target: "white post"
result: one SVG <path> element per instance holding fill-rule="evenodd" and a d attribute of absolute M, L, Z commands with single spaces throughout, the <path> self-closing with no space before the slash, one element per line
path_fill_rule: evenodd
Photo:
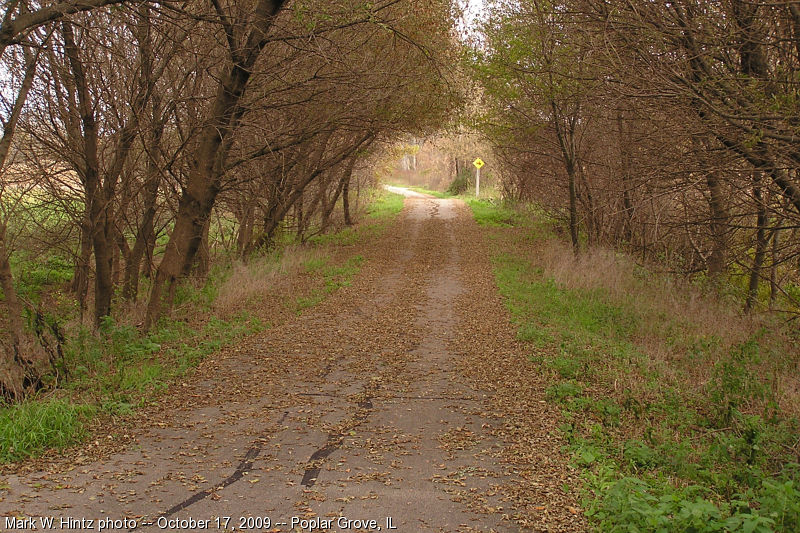
<path fill-rule="evenodd" d="M 480 189 L 480 171 L 481 171 L 480 167 L 476 167 L 476 191 L 475 195 L 477 199 L 479 197 Z"/>

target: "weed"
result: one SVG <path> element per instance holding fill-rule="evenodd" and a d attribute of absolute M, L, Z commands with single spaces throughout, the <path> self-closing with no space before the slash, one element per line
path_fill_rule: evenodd
<path fill-rule="evenodd" d="M 105 413 L 114 416 L 125 416 L 131 414 L 134 409 L 134 405 L 127 401 L 127 398 L 123 397 L 118 399 L 112 398 L 108 398 L 102 401 L 99 408 Z"/>
<path fill-rule="evenodd" d="M 402 211 L 404 204 L 404 196 L 383 190 L 371 204 L 368 210 L 368 216 L 373 219 L 391 219 Z"/>
<path fill-rule="evenodd" d="M 752 338 L 745 342 L 733 348 L 729 357 L 718 362 L 715 366 L 712 379 L 707 387 L 713 410 L 710 415 L 711 423 L 718 427 L 728 426 L 739 413 L 739 408 L 754 401 L 768 399 L 769 389 L 754 371 L 760 360 L 759 352 L 760 348 L 757 338 Z"/>
<path fill-rule="evenodd" d="M 450 198 L 460 193 L 452 193 L 448 188 L 448 191 L 444 192 L 429 189 L 421 187 L 403 185 L 403 187 L 410 189 L 410 190 L 436 197 L 436 198 L 445 199 Z"/>
<path fill-rule="evenodd" d="M 718 506 L 703 496 L 707 492 L 701 487 L 694 485 L 678 488 L 673 488 L 655 481 L 650 483 L 635 477 L 624 477 L 607 486 L 587 513 L 597 521 L 600 529 L 606 531 L 689 531 L 694 532 L 745 531 L 763 533 L 774 531 L 775 521 L 738 502 L 728 505 Z M 654 485 L 661 485 L 657 495 L 653 489 Z"/>
<path fill-rule="evenodd" d="M 323 287 L 313 289 L 309 295 L 296 298 L 296 311 L 299 315 L 304 310 L 320 303 L 329 295 L 346 286 L 350 285 L 353 277 L 359 270 L 364 261 L 363 256 L 357 255 L 348 259 L 340 266 L 328 264 L 328 258 L 321 258 L 309 261 L 304 264 L 307 273 L 322 277 Z"/>
<path fill-rule="evenodd" d="M 580 397 L 583 391 L 580 386 L 570 381 L 566 381 L 549 387 L 546 392 L 547 397 L 552 400 L 564 403 L 571 399 Z"/>
<path fill-rule="evenodd" d="M 52 399 L 50 400 L 32 400 L 9 407 L 0 408 L 0 462 L 17 461 L 43 452 L 51 448 L 61 449 L 80 440 L 85 434 L 85 422 L 94 412 L 95 408 L 85 405 L 76 405 L 64 400 Z"/>
<path fill-rule="evenodd" d="M 66 377 L 59 382 L 72 398 L 83 399 L 76 403 L 50 398 L 29 401 L 12 407 L 0 407 L 0 462 L 14 461 L 37 455 L 51 448 L 61 448 L 79 441 L 86 435 L 86 422 L 97 413 L 115 417 L 124 416 L 151 402 L 175 380 L 189 372 L 207 356 L 222 347 L 269 326 L 244 308 L 273 286 L 287 281 L 284 277 L 305 271 L 318 279 L 319 289 L 297 303 L 300 310 L 315 305 L 332 292 L 349 285 L 365 260 L 359 255 L 333 260 L 328 246 L 345 246 L 377 234 L 388 227 L 388 222 L 402 210 L 404 197 L 382 192 L 372 205 L 369 223 L 320 237 L 309 246 L 290 244 L 247 262 L 216 264 L 203 283 L 186 282 L 178 288 L 176 296 L 176 318 L 164 318 L 153 331 L 143 335 L 133 324 L 137 320 L 126 315 L 121 321 L 107 317 L 96 332 L 79 325 L 70 327 L 63 347 L 64 357 L 59 370 Z M 56 257 L 41 262 L 15 257 L 14 268 L 24 274 L 19 277 L 23 296 L 57 296 L 59 291 L 50 289 L 72 278 L 72 268 Z M 135 317 L 137 308 L 132 305 L 124 310 Z M 221 224 L 219 231 L 228 232 L 232 226 Z M 165 244 L 166 236 L 159 236 L 159 247 Z"/>
<path fill-rule="evenodd" d="M 513 209 L 501 205 L 496 201 L 492 199 L 482 199 L 468 198 L 466 201 L 472 210 L 474 218 L 478 224 L 483 226 L 504 227 L 512 227 L 519 218 L 518 212 Z"/>
<path fill-rule="evenodd" d="M 575 379 L 579 376 L 582 366 L 581 362 L 576 359 L 565 357 L 556 357 L 548 361 L 547 365 L 558 373 L 562 378 L 569 379 Z"/>
<path fill-rule="evenodd" d="M 472 173 L 468 168 L 458 173 L 457 175 L 450 184 L 448 188 L 448 193 L 455 195 L 463 194 L 469 188 L 474 185 L 474 181 L 472 177 Z"/>
<path fill-rule="evenodd" d="M 610 252 L 591 252 L 576 260 L 568 245 L 530 240 L 506 229 L 510 223 L 538 227 L 494 203 L 471 201 L 476 221 L 492 232 L 497 253 L 492 258 L 497 285 L 518 329 L 518 338 L 535 346 L 537 357 L 529 358 L 533 373 L 543 371 L 559 380 L 545 389 L 547 399 L 560 406 L 563 420 L 560 427 L 575 463 L 583 469 L 585 509 L 601 531 L 798 531 L 800 500 L 796 463 L 797 421 L 781 408 L 786 392 L 779 389 L 779 371 L 790 369 L 786 355 L 791 348 L 780 335 L 753 326 L 718 302 L 704 300 Z M 537 246 L 535 252 L 527 251 L 525 244 Z"/>
<path fill-rule="evenodd" d="M 314 273 L 320 270 L 326 265 L 328 261 L 328 257 L 317 257 L 311 258 L 303 262 L 303 267 L 307 273 Z"/>
<path fill-rule="evenodd" d="M 50 256 L 43 259 L 29 259 L 12 255 L 12 269 L 16 283 L 16 288 L 19 295 L 35 303 L 40 303 L 43 294 L 52 292 L 52 296 L 58 295 L 58 289 L 71 280 L 74 273 L 74 268 L 67 259 L 57 256 Z"/>
<path fill-rule="evenodd" d="M 322 302 L 325 298 L 325 294 L 321 292 L 317 291 L 306 297 L 298 297 L 296 300 L 296 310 L 299 315 L 303 310 L 304 310 L 317 305 Z"/>

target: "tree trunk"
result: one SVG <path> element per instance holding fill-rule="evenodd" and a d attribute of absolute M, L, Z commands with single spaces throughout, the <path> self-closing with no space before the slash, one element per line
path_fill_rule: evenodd
<path fill-rule="evenodd" d="M 709 192 L 710 224 L 711 242 L 712 246 L 710 255 L 707 260 L 708 276 L 715 281 L 726 270 L 727 240 L 726 233 L 728 221 L 728 214 L 725 206 L 724 195 L 720 181 L 716 172 L 710 172 L 705 176 Z"/>
<path fill-rule="evenodd" d="M 625 129 L 623 117 L 623 111 L 618 109 L 616 115 L 618 146 L 620 154 L 620 173 L 623 190 L 622 195 L 624 213 L 623 215 L 622 232 L 623 238 L 628 244 L 632 244 L 633 234 L 632 228 L 633 224 L 633 208 L 631 196 L 630 157 L 629 143 L 630 139 Z"/>
<path fill-rule="evenodd" d="M 586 229 L 588 244 L 590 248 L 598 244 L 600 235 L 600 224 L 597 218 L 597 211 L 592 192 L 584 171 L 578 166 L 582 163 L 578 162 L 575 166 L 575 172 L 580 181 L 580 184 L 585 193 L 579 197 L 586 199 L 582 200 L 586 213 Z"/>
<path fill-rule="evenodd" d="M 144 328 L 149 329 L 157 322 L 165 308 L 171 308 L 178 279 L 187 274 L 202 240 L 202 231 L 209 217 L 221 187 L 221 181 L 232 133 L 236 130 L 245 111 L 241 101 L 249 82 L 253 67 L 268 41 L 267 33 L 286 0 L 259 0 L 256 6 L 253 23 L 248 27 L 239 28 L 229 33 L 232 62 L 220 78 L 217 93 L 208 111 L 206 124 L 200 134 L 186 186 L 180 199 L 174 228 L 167 245 L 164 256 L 158 268 L 150 294 Z"/>
<path fill-rule="evenodd" d="M 244 258 L 248 254 L 249 245 L 252 239 L 254 219 L 254 207 L 251 201 L 244 206 L 239 223 L 239 229 L 237 237 L 237 247 L 240 258 Z"/>
<path fill-rule="evenodd" d="M 210 270 L 211 256 L 209 238 L 211 219 L 209 215 L 203 227 L 200 245 L 198 252 L 198 259 L 195 269 L 195 273 L 200 279 L 204 279 L 208 274 Z"/>
<path fill-rule="evenodd" d="M 568 178 L 569 214 L 569 228 L 573 250 L 576 256 L 580 253 L 578 225 L 578 200 L 577 195 L 575 145 L 574 146 L 575 121 L 570 117 L 564 118 L 555 102 L 551 100 L 552 121 L 562 154 L 563 161 Z M 565 119 L 567 124 L 565 129 Z"/>
<path fill-rule="evenodd" d="M 24 383 L 25 371 L 20 352 L 21 348 L 21 340 L 24 333 L 23 324 L 21 317 L 22 309 L 17 297 L 5 243 L 5 226 L 0 228 L 0 287 L 3 291 L 3 303 L 8 319 L 9 326 L 10 346 L 0 346 L 0 398 L 11 400 L 20 400 L 24 397 L 25 391 Z"/>
<path fill-rule="evenodd" d="M 76 261 L 72 283 L 72 289 L 75 294 L 79 304 L 81 317 L 82 318 L 87 306 L 87 302 L 89 281 L 89 267 L 92 247 L 91 242 L 91 224 L 87 208 L 87 212 L 83 217 L 81 221 L 79 251 Z"/>
<path fill-rule="evenodd" d="M 294 206 L 295 219 L 296 223 L 296 237 L 298 241 L 302 242 L 305 229 L 304 205 L 305 199 L 303 194 L 301 193 L 297 199 Z M 313 213 L 313 204 L 309 211 Z"/>
<path fill-rule="evenodd" d="M 342 191 L 343 210 L 344 216 L 344 221 L 347 226 L 352 226 L 353 222 L 351 217 L 349 201 L 350 181 L 352 178 L 352 172 L 345 176 Z"/>
<path fill-rule="evenodd" d="M 759 281 L 768 243 L 767 240 L 767 228 L 768 220 L 767 211 L 760 184 L 761 174 L 759 171 L 754 179 L 755 183 L 753 191 L 755 200 L 757 205 L 757 221 L 756 246 L 754 258 L 750 273 L 748 291 L 744 309 L 745 313 L 750 313 L 757 302 L 758 296 Z"/>
<path fill-rule="evenodd" d="M 156 272 L 149 298 L 145 326 L 146 330 L 151 328 L 160 318 L 162 310 L 171 307 L 174 300 L 176 282 L 187 274 L 201 243 L 203 229 L 210 212 L 219 189 L 218 183 L 206 183 L 196 175 L 192 181 L 195 186 L 186 189 L 179 202 L 179 207 L 174 228 L 169 240 L 162 260 Z"/>
<path fill-rule="evenodd" d="M 160 152 L 161 142 L 167 118 L 160 105 L 161 99 L 155 95 L 150 102 L 150 123 L 149 134 L 146 138 L 146 175 L 141 197 L 144 210 L 138 226 L 134 244 L 126 260 L 122 296 L 126 301 L 137 301 L 142 260 L 147 254 L 146 268 L 149 273 L 152 260 L 152 247 L 155 240 L 154 229 L 157 196 L 161 178 L 156 158 Z M 150 8 L 146 3 L 139 6 L 139 23 L 137 27 L 137 39 L 139 47 L 141 78 L 148 91 L 153 91 L 156 77 L 153 73 L 153 50 Z"/>
<path fill-rule="evenodd" d="M 294 184 L 292 189 L 286 194 L 285 198 L 276 197 L 272 199 L 266 213 L 263 233 L 256 243 L 256 248 L 268 246 L 272 241 L 274 233 L 288 211 L 294 204 L 307 186 L 325 171 L 334 167 L 353 155 L 365 144 L 369 145 L 374 138 L 371 134 L 367 134 L 347 148 L 325 163 L 321 162 L 325 147 L 330 139 L 330 134 L 326 139 L 320 152 L 319 161 L 316 169 L 299 182 Z"/>
<path fill-rule="evenodd" d="M 144 200 L 146 207 L 137 231 L 135 242 L 125 266 L 125 275 L 122 295 L 125 300 L 136 301 L 138 296 L 139 282 L 142 261 L 148 251 L 151 242 L 155 241 L 154 229 L 155 205 L 159 182 L 158 177 L 148 182 L 144 196 Z M 150 258 L 153 252 L 149 252 L 147 264 L 149 269 Z"/>
<path fill-rule="evenodd" d="M 22 319 L 22 306 L 15 289 L 5 241 L 6 229 L 4 223 L 0 227 L 0 287 L 3 292 L 3 302 L 8 318 L 10 345 L 0 345 L 0 399 L 15 401 L 21 400 L 29 393 L 35 392 L 41 388 L 43 376 L 52 370 L 52 364 L 47 354 L 37 340 L 25 331 Z"/>
<path fill-rule="evenodd" d="M 349 177 L 356 161 L 352 160 L 343 173 L 337 184 L 337 186 L 332 197 L 323 208 L 323 212 L 321 226 L 321 230 L 322 232 L 326 231 L 330 223 L 330 217 L 344 189 L 345 183 L 349 181 Z"/>
<path fill-rule="evenodd" d="M 576 183 L 574 167 L 570 164 L 567 164 L 569 199 L 569 226 L 571 239 L 573 250 L 576 255 L 580 252 L 578 224 L 577 199 Z"/>
<path fill-rule="evenodd" d="M 772 231 L 772 242 L 770 276 L 770 288 L 769 309 L 773 311 L 779 290 L 777 279 L 777 269 L 779 262 L 779 237 L 780 231 L 779 227 L 775 227 Z M 781 223 L 780 218 L 775 226 L 779 226 Z"/>
<path fill-rule="evenodd" d="M 114 249 L 112 266 L 113 268 L 112 282 L 114 287 L 119 286 L 121 276 L 125 266 L 130 261 L 131 249 L 123 233 L 117 228 L 114 229 L 114 240 L 117 245 Z"/>
<path fill-rule="evenodd" d="M 107 212 L 110 206 L 104 201 L 100 178 L 98 154 L 98 131 L 87 80 L 74 38 L 72 23 L 64 21 L 62 25 L 62 34 L 64 41 L 64 47 L 71 69 L 78 99 L 79 111 L 83 128 L 82 136 L 83 144 L 83 166 L 82 171 L 85 188 L 86 205 L 91 223 L 91 243 L 94 250 L 95 262 L 95 326 L 99 325 L 104 317 L 110 315 L 113 289 L 112 276 L 112 252 L 107 233 L 110 227 Z"/>
<path fill-rule="evenodd" d="M 112 246 L 110 246 L 104 231 L 95 231 L 93 242 L 95 253 L 95 325 L 98 326 L 102 323 L 103 319 L 111 314 L 111 305 L 113 293 L 113 257 Z"/>

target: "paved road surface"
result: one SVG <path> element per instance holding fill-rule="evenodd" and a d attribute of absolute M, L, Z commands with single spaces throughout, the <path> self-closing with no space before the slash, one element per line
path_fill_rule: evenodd
<path fill-rule="evenodd" d="M 494 301 L 493 287 L 480 232 L 461 201 L 435 199 L 402 189 L 407 198 L 405 210 L 390 231 L 364 252 L 368 261 L 351 286 L 341 289 L 320 305 L 204 363 L 195 379 L 178 388 L 178 408 L 137 432 L 129 447 L 99 461 L 86 461 L 67 472 L 40 472 L 7 478 L 10 489 L 0 493 L 0 515 L 46 516 L 74 531 L 108 525 L 107 531 L 136 531 L 216 530 L 233 527 L 259 531 L 457 531 L 582 530 L 582 521 L 560 488 L 568 474 L 553 448 L 552 423 L 544 419 L 540 429 L 525 429 L 530 446 L 542 448 L 525 464 L 509 458 L 504 440 L 516 434 L 493 408 L 493 392 L 465 374 L 465 362 L 485 345 L 487 356 L 508 358 L 515 347 L 512 330 L 499 306 L 495 316 L 470 316 L 469 303 Z M 499 333 L 472 331 L 471 322 L 505 321 Z M 475 271 L 475 253 L 487 264 Z"/>

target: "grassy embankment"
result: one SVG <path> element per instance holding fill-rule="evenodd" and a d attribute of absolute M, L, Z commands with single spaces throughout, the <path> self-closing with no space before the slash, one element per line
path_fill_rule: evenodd
<path fill-rule="evenodd" d="M 388 185 L 406 188 L 410 190 L 429 195 L 442 199 L 453 198 L 457 198 L 468 201 L 475 199 L 473 186 L 468 187 L 463 193 L 455 194 L 449 190 L 445 191 L 434 190 L 419 186 L 414 186 L 399 182 L 393 182 Z M 481 199 L 491 199 L 500 197 L 500 192 L 490 184 L 488 183 L 481 186 Z M 494 205 L 490 203 L 489 205 Z"/>
<path fill-rule="evenodd" d="M 455 196 L 445 191 L 445 192 L 427 189 L 422 187 L 412 186 L 403 186 L 409 189 L 423 194 L 427 194 L 441 199 L 452 198 Z"/>
<path fill-rule="evenodd" d="M 202 286 L 186 282 L 179 290 L 175 313 L 149 334 L 143 336 L 135 326 L 140 308 L 120 308 L 118 317 L 110 318 L 97 335 L 74 321 L 75 306 L 65 297 L 58 299 L 71 278 L 71 265 L 58 259 L 15 264 L 21 295 L 34 302 L 47 298 L 46 304 L 62 324 L 71 319 L 73 324 L 64 328 L 67 334 L 58 379 L 48 392 L 18 405 L 0 407 L 0 463 L 10 463 L 70 446 L 85 439 L 95 426 L 101 426 L 110 418 L 126 417 L 138 408 L 153 403 L 178 378 L 185 375 L 209 354 L 246 336 L 269 328 L 276 307 L 288 312 L 301 313 L 351 281 L 365 260 L 353 245 L 378 237 L 403 207 L 403 197 L 384 192 L 370 205 L 365 221 L 338 232 L 317 236 L 304 245 L 286 242 L 268 254 L 245 263 L 226 261 L 216 265 Z M 264 298 L 271 298 L 270 305 L 259 305 Z"/>
<path fill-rule="evenodd" d="M 631 259 L 608 250 L 590 250 L 576 261 L 568 243 L 556 236 L 544 215 L 508 209 L 489 201 L 468 200 L 477 222 L 487 228 L 497 284 L 517 326 L 519 338 L 530 346 L 530 373 L 544 373 L 552 382 L 546 391 L 549 401 L 561 407 L 561 428 L 573 462 L 584 471 L 582 492 L 585 511 L 599 531 L 800 531 L 800 495 L 798 458 L 800 398 L 797 385 L 798 333 L 777 316 L 741 316 L 739 303 L 705 293 L 688 283 L 638 267 Z"/>

